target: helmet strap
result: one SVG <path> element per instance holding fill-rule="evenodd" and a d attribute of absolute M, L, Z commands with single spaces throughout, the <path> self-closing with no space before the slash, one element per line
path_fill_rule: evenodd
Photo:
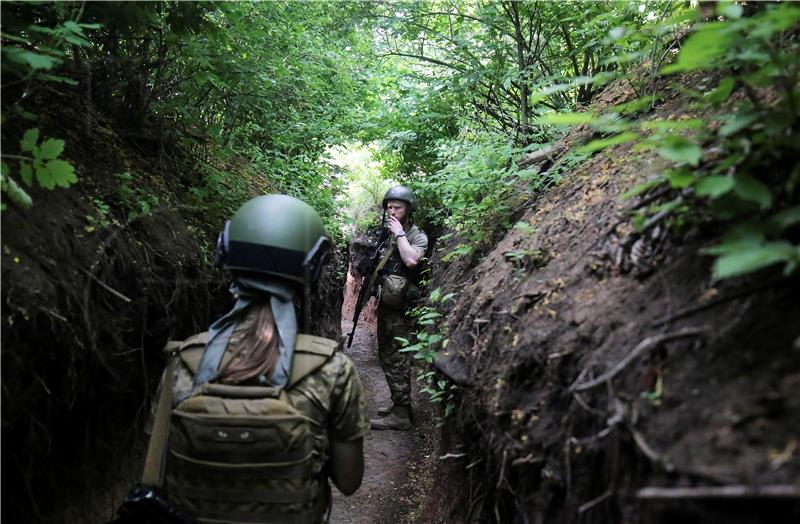
<path fill-rule="evenodd" d="M 228 247 L 229 239 L 230 220 L 227 220 L 223 229 L 218 236 L 217 243 L 214 255 L 214 263 L 217 268 L 223 268 L 226 262 L 227 262 L 229 246 Z"/>
<path fill-rule="evenodd" d="M 303 330 L 308 332 L 310 328 L 311 306 L 311 290 L 312 284 L 320 278 L 323 268 L 329 259 L 332 248 L 332 244 L 327 237 L 321 236 L 307 254 L 302 265 L 303 269 Z"/>
<path fill-rule="evenodd" d="M 310 333 L 311 303 L 311 292 L 312 270 L 311 266 L 304 266 L 304 273 L 303 296 L 303 332 Z"/>

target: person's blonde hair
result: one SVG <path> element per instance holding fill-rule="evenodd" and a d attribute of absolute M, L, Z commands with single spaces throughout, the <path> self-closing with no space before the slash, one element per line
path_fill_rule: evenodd
<path fill-rule="evenodd" d="M 232 352 L 232 358 L 219 370 L 219 380 L 226 384 L 239 384 L 253 381 L 262 375 L 271 376 L 280 356 L 279 347 L 279 337 L 270 305 L 266 302 L 254 304 L 254 320 L 248 327 L 237 345 L 227 350 Z"/>

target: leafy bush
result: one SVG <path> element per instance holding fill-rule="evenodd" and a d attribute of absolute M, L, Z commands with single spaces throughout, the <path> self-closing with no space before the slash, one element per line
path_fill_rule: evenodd
<path fill-rule="evenodd" d="M 439 144 L 439 158 L 444 167 L 435 174 L 411 181 L 414 188 L 424 200 L 441 202 L 437 208 L 424 210 L 430 220 L 458 232 L 472 244 L 463 249 L 469 250 L 473 247 L 489 241 L 498 230 L 506 230 L 513 225 L 512 214 L 526 197 L 526 192 L 542 187 L 544 181 L 536 171 L 520 169 L 515 161 L 526 149 L 514 146 L 509 139 L 501 135 L 486 133 L 476 133 L 457 139 L 444 141 Z"/>
<path fill-rule="evenodd" d="M 671 166 L 656 177 L 634 188 L 622 197 L 626 199 L 666 185 L 678 192 L 670 201 L 652 204 L 634 217 L 634 226 L 641 228 L 667 216 L 710 217 L 730 225 L 721 243 L 703 251 L 716 257 L 713 270 L 714 278 L 721 279 L 749 273 L 773 264 L 783 263 L 785 274 L 792 273 L 800 261 L 800 245 L 791 241 L 788 232 L 800 222 L 797 188 L 800 183 L 800 131 L 798 125 L 800 102 L 800 64 L 796 32 L 800 18 L 800 8 L 792 4 L 766 5 L 750 17 L 743 17 L 741 5 L 720 3 L 718 15 L 724 19 L 696 23 L 674 61 L 661 70 L 661 75 L 707 71 L 707 76 L 692 90 L 673 85 L 693 99 L 703 118 L 669 120 L 637 119 L 636 114 L 660 96 L 654 92 L 613 108 L 600 116 L 592 113 L 556 113 L 540 118 L 543 123 L 559 126 L 589 124 L 605 136 L 591 140 L 577 151 L 586 155 L 623 143 L 633 143 L 635 149 L 652 149 Z"/>
<path fill-rule="evenodd" d="M 403 345 L 401 352 L 411 353 L 414 358 L 428 364 L 418 373 L 417 380 L 422 385 L 421 392 L 427 394 L 431 404 L 442 404 L 442 416 L 439 420 L 440 426 L 453 411 L 455 407 L 451 384 L 445 379 L 439 378 L 431 367 L 440 347 L 444 350 L 448 344 L 446 328 L 441 322 L 445 317 L 439 308 L 455 297 L 455 293 L 442 294 L 441 289 L 437 288 L 429 295 L 428 304 L 410 310 L 407 314 L 416 321 L 418 330 L 415 334 L 415 343 L 401 337 L 396 337 Z"/>
<path fill-rule="evenodd" d="M 726 20 L 698 24 L 682 48 L 676 62 L 664 68 L 663 73 L 686 72 L 700 70 L 721 72 L 724 76 L 704 91 L 691 91 L 700 106 L 712 110 L 709 126 L 698 120 L 654 123 L 642 125 L 660 130 L 644 140 L 644 145 L 655 148 L 662 157 L 674 164 L 674 168 L 662 173 L 661 182 L 688 194 L 697 213 L 708 208 L 712 217 L 731 224 L 721 243 L 703 252 L 716 256 L 713 272 L 716 280 L 749 273 L 773 264 L 784 263 L 784 274 L 792 273 L 800 261 L 800 244 L 789 239 L 786 233 L 800 222 L 797 191 L 800 178 L 800 92 L 797 88 L 800 78 L 800 48 L 796 36 L 800 15 L 800 7 L 788 4 L 769 5 L 750 17 L 743 17 L 741 5 L 721 4 L 720 13 Z M 697 129 L 689 136 L 674 134 L 680 128 Z"/>

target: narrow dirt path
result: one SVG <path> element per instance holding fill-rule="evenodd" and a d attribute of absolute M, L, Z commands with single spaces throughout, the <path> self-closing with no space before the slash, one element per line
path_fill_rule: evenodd
<path fill-rule="evenodd" d="M 336 524 L 355 523 L 400 522 L 409 511 L 410 498 L 418 468 L 425 438 L 423 425 L 419 419 L 413 431 L 373 431 L 365 438 L 365 474 L 362 486 L 352 497 L 345 497 L 333 487 L 333 506 L 330 522 Z M 351 346 L 346 352 L 356 365 L 364 388 L 370 417 L 374 417 L 378 408 L 389 403 L 389 391 L 377 357 L 375 329 L 374 323 L 360 323 Z M 349 333 L 352 325 L 348 315 L 343 315 L 342 332 Z"/>

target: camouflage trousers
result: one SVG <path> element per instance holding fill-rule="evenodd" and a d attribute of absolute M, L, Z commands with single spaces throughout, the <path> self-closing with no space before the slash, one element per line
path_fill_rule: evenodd
<path fill-rule="evenodd" d="M 405 311 L 392 309 L 379 304 L 377 311 L 377 324 L 378 354 L 381 367 L 385 374 L 388 386 L 390 390 L 392 402 L 399 406 L 411 406 L 410 361 L 411 357 L 409 353 L 398 352 L 402 344 L 393 338 L 398 337 L 409 338 L 413 324 L 413 322 L 405 316 Z"/>

